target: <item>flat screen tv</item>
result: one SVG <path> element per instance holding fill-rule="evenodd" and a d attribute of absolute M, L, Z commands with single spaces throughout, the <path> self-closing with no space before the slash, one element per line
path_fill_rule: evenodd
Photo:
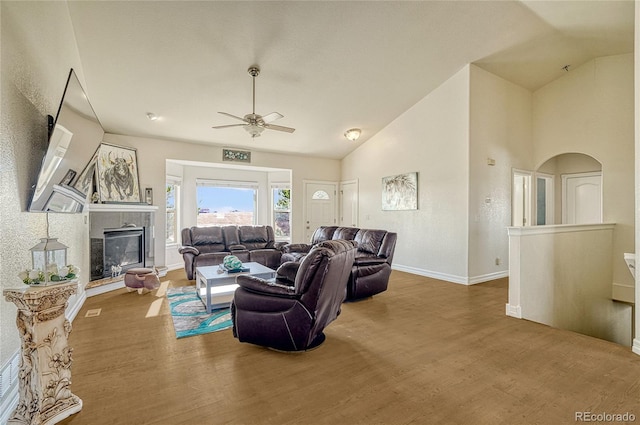
<path fill-rule="evenodd" d="M 92 160 L 103 139 L 104 131 L 73 69 L 71 69 L 67 81 L 64 92 L 52 130 L 49 134 L 48 147 L 42 160 L 39 174 L 31 196 L 29 211 L 40 212 L 81 213 L 91 195 L 94 162 Z"/>

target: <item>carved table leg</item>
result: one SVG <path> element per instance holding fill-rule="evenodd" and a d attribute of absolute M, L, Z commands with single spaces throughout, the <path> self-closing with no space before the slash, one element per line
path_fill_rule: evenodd
<path fill-rule="evenodd" d="M 67 339 L 71 331 L 71 324 L 64 315 L 69 297 L 77 292 L 77 281 L 53 286 L 3 290 L 5 298 L 18 306 L 16 323 L 21 337 L 21 356 L 19 376 L 19 403 L 7 424 L 38 424 L 47 425 L 54 424 L 81 410 L 82 400 L 70 392 L 71 376 L 72 350 L 68 345 Z"/>

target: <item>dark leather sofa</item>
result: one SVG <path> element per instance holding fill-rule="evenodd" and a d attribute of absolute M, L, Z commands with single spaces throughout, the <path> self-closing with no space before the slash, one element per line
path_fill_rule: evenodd
<path fill-rule="evenodd" d="M 233 325 L 233 335 L 241 341 L 285 351 L 305 351 L 316 347 L 324 341 L 325 337 L 323 331 L 326 326 L 338 317 L 346 294 L 346 286 L 355 256 L 355 245 L 354 241 L 337 240 L 322 242 L 314 246 L 301 262 L 293 285 L 283 284 L 276 280 L 265 280 L 249 275 L 239 275 L 236 280 L 239 286 L 235 292 L 231 307 L 231 313 Z"/>
<path fill-rule="evenodd" d="M 279 249 L 279 244 L 275 242 L 275 235 L 272 227 L 267 225 L 261 226 L 240 226 L 231 225 L 227 226 L 195 227 L 181 229 L 182 245 L 178 250 L 184 257 L 186 276 L 190 280 L 195 278 L 195 267 L 210 266 L 221 264 L 225 256 L 234 255 L 244 262 L 257 262 L 275 270 L 281 264 L 281 253 Z"/>
<path fill-rule="evenodd" d="M 347 300 L 356 300 L 372 296 L 386 290 L 391 272 L 391 267 L 397 238 L 397 234 L 386 230 L 364 229 L 351 227 L 321 226 L 314 233 L 310 244 L 287 244 L 282 247 L 282 265 L 278 270 L 278 277 L 286 281 L 294 281 L 296 274 L 296 270 L 301 259 L 317 244 L 327 240 L 354 240 L 357 245 L 357 250 L 351 271 L 347 288 Z"/>

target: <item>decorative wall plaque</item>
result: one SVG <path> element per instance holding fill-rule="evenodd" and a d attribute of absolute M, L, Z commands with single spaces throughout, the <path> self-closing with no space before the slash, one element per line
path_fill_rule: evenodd
<path fill-rule="evenodd" d="M 240 162 L 251 163 L 251 151 L 236 150 L 228 149 L 223 149 L 222 157 L 223 161 L 229 161 Z"/>

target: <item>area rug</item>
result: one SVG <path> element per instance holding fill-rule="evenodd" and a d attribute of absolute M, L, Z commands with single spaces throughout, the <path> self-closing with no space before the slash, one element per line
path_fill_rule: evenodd
<path fill-rule="evenodd" d="M 205 334 L 231 328 L 232 324 L 229 307 L 212 311 L 212 313 L 207 313 L 204 304 L 197 295 L 195 286 L 182 286 L 184 287 L 169 288 L 167 291 L 167 298 L 169 302 L 171 314 L 177 339 L 190 336 Z"/>

